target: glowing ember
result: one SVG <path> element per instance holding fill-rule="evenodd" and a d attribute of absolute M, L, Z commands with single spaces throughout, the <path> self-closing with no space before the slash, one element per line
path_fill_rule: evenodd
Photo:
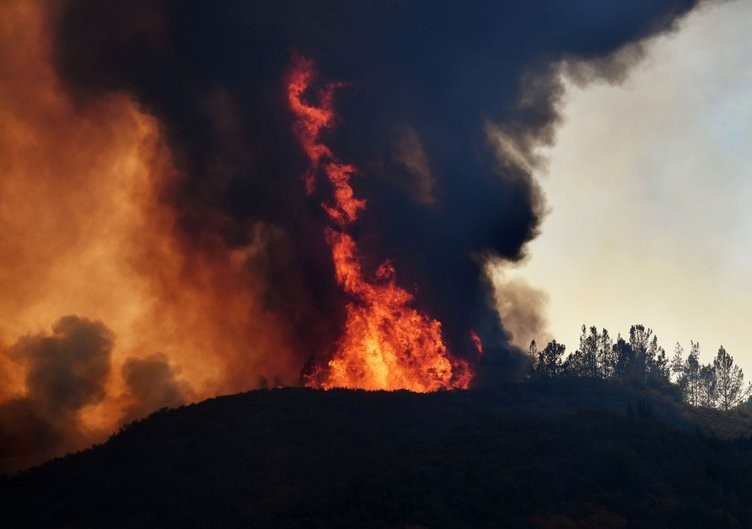
<path fill-rule="evenodd" d="M 477 333 L 473 329 L 470 333 L 470 335 L 471 339 L 479 354 L 483 355 L 484 351 L 483 349 L 483 345 L 482 341 Z"/>
<path fill-rule="evenodd" d="M 472 377 L 468 364 L 452 356 L 443 341 L 440 322 L 412 307 L 413 295 L 396 285 L 394 265 L 387 260 L 370 277 L 363 271 L 356 241 L 346 230 L 358 217 L 359 212 L 366 207 L 366 201 L 355 197 L 349 180 L 358 169 L 337 160 L 328 146 L 320 141 L 320 132 L 332 126 L 335 116 L 331 103 L 333 91 L 338 85 L 328 85 L 318 94 L 319 104 L 315 106 L 303 100 L 314 76 L 312 61 L 297 58 L 288 82 L 288 95 L 290 107 L 296 118 L 296 133 L 310 162 L 310 168 L 305 179 L 306 191 L 313 192 L 315 175 L 323 173 L 333 185 L 334 204 L 321 204 L 335 226 L 326 229 L 326 240 L 331 248 L 337 281 L 351 298 L 346 308 L 346 322 L 343 335 L 327 365 L 318 367 L 308 379 L 308 383 L 326 388 L 341 387 L 372 389 L 406 389 L 418 392 L 426 392 L 449 388 L 467 388 Z"/>

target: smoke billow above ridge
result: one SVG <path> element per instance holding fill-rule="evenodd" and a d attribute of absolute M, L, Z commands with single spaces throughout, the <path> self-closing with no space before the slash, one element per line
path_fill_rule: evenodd
<path fill-rule="evenodd" d="M 161 405 L 264 385 L 296 384 L 312 363 L 325 361 L 342 331 L 347 298 L 336 283 L 324 232 L 328 221 L 319 204 L 331 195 L 331 185 L 319 180 L 309 196 L 302 181 L 309 164 L 297 140 L 284 88 L 292 60 L 298 54 L 314 60 L 321 85 L 338 82 L 333 104 L 339 118 L 324 138 L 340 159 L 358 168 L 351 185 L 368 205 L 352 228 L 369 271 L 390 258 L 397 269 L 396 281 L 415 296 L 415 305 L 441 322 L 444 338 L 453 355 L 475 361 L 471 332 L 478 332 L 487 353 L 476 367 L 478 384 L 500 379 L 516 371 L 524 361 L 499 318 L 484 268 L 487 259 L 521 260 L 546 208 L 532 173 L 535 147 L 553 142 L 562 90 L 559 67 L 566 62 L 585 78 L 620 78 L 640 53 L 623 54 L 651 36 L 671 30 L 696 0 L 600 2 L 595 0 L 479 2 L 470 7 L 454 2 L 240 2 L 189 3 L 169 0 L 107 3 L 90 0 L 65 0 L 46 10 L 40 2 L 32 16 L 22 2 L 13 2 L 7 17 L 42 21 L 28 26 L 42 44 L 22 51 L 9 49 L 18 36 L 5 28 L 2 69 L 40 62 L 39 75 L 23 78 L 5 92 L 5 105 L 34 108 L 35 121 L 18 111 L 26 135 L 44 137 L 33 151 L 24 150 L 20 126 L 0 136 L 0 151 L 55 158 L 54 165 L 38 167 L 18 160 L 0 196 L 0 202 L 13 201 L 31 171 L 46 185 L 37 199 L 41 217 L 53 195 L 66 197 L 55 218 L 62 219 L 70 242 L 65 248 L 36 250 L 55 236 L 55 221 L 41 223 L 33 250 L 19 234 L 17 244 L 53 290 L 75 282 L 75 247 L 113 277 L 111 295 L 124 300 L 133 292 L 139 305 L 107 304 L 107 283 L 84 304 L 69 307 L 58 300 L 11 327 L 0 329 L 0 344 L 23 343 L 24 323 L 46 328 L 71 312 L 107 325 L 107 369 L 99 373 L 102 411 L 128 421 Z M 0 374 L 9 380 L 5 406 L 38 406 L 32 367 L 3 352 Z M 29 286 L 15 297 L 35 308 L 45 293 Z M 52 84 L 55 99 L 41 92 L 28 101 L 29 85 Z M 114 176 L 135 170 L 141 184 L 131 189 Z M 72 265 L 65 277 L 49 270 L 63 258 Z M 515 314 L 535 313 L 534 306 Z M 118 182 L 117 194 L 106 191 Z"/>
<path fill-rule="evenodd" d="M 70 432 L 79 432 L 80 410 L 88 405 L 97 403 L 105 399 L 105 381 L 110 369 L 110 356 L 113 345 L 113 335 L 103 324 L 72 316 L 66 316 L 55 324 L 51 334 L 27 336 L 18 341 L 10 350 L 10 354 L 27 368 L 25 380 L 26 394 L 22 397 L 7 400 L 0 405 L 0 454 L 6 457 L 23 457 L 52 451 L 61 445 L 69 447 L 75 445 L 77 440 Z"/>
<path fill-rule="evenodd" d="M 496 315 L 492 313 L 477 256 L 489 254 L 516 260 L 536 231 L 541 213 L 539 190 L 522 166 L 501 166 L 487 137 L 487 124 L 499 125 L 522 151 L 552 139 L 561 87 L 553 64 L 564 59 L 602 59 L 626 45 L 669 27 L 693 2 L 644 2 L 603 5 L 597 2 L 484 2 L 471 8 L 455 3 L 433 3 L 430 8 L 412 2 L 330 2 L 323 5 L 295 2 L 282 6 L 272 2 L 225 2 L 191 7 L 179 2 L 139 3 L 115 10 L 96 1 L 73 2 L 61 17 L 56 59 L 64 77 L 80 97 L 95 97 L 114 90 L 126 90 L 160 120 L 182 176 L 164 197 L 177 209 L 188 246 L 208 231 L 218 230 L 229 244 L 246 245 L 248 222 L 260 221 L 282 228 L 293 249 L 283 260 L 297 271 L 303 284 L 277 281 L 268 303 L 284 312 L 301 301 L 301 285 L 315 302 L 314 312 L 338 313 L 326 253 L 317 248 L 323 238 L 315 227 L 317 211 L 303 195 L 299 179 L 305 168 L 285 103 L 283 83 L 293 51 L 315 59 L 322 78 L 347 84 L 336 97 L 341 120 L 333 142 L 366 175 L 354 184 L 369 201 L 368 215 L 362 222 L 360 236 L 377 256 L 393 256 L 399 263 L 403 283 L 415 286 L 422 305 L 445 323 L 452 344 L 463 346 L 469 328 L 480 325 L 487 340 L 501 340 Z M 324 335 L 324 347 L 336 333 L 337 321 L 314 328 L 335 327 Z M 307 316 L 303 333 L 312 332 Z"/>

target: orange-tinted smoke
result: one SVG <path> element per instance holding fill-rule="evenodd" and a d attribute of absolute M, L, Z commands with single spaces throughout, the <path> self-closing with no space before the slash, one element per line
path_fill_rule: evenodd
<path fill-rule="evenodd" d="M 260 300 L 265 286 L 254 269 L 269 242 L 284 236 L 275 228 L 261 224 L 248 225 L 250 245 L 232 249 L 211 232 L 187 245 L 176 226 L 176 216 L 163 198 L 168 186 L 179 177 L 160 133 L 160 124 L 125 94 L 113 94 L 98 101 L 76 105 L 70 100 L 51 63 L 50 3 L 43 0 L 5 0 L 0 7 L 0 293 L 0 401 L 24 394 L 26 368 L 22 358 L 10 358 L 10 347 L 25 335 L 47 333 L 60 317 L 71 314 L 103 322 L 115 334 L 112 362 L 105 399 L 82 410 L 83 423 L 98 431 L 110 430 L 118 424 L 125 409 L 134 409 L 133 398 L 123 380 L 122 368 L 128 358 L 151 358 L 160 352 L 177 374 L 189 400 L 256 387 L 262 378 L 281 384 L 298 384 L 302 363 L 283 319 L 267 311 Z"/>
<path fill-rule="evenodd" d="M 322 171 L 333 187 L 333 204 L 321 204 L 334 225 L 326 229 L 326 240 L 331 248 L 337 282 L 351 298 L 346 308 L 345 328 L 330 359 L 322 365 L 317 365 L 308 380 L 308 384 L 325 388 L 342 387 L 391 390 L 404 389 L 421 392 L 468 387 L 472 374 L 467 363 L 452 356 L 443 341 L 440 322 L 412 307 L 413 296 L 396 284 L 394 266 L 388 261 L 383 263 L 371 277 L 362 269 L 357 243 L 346 230 L 358 217 L 359 212 L 366 207 L 366 201 L 356 197 L 349 181 L 356 171 L 356 167 L 338 162 L 330 148 L 319 139 L 322 131 L 332 126 L 335 116 L 331 103 L 334 85 L 327 86 L 320 92 L 318 107 L 304 100 L 313 79 L 313 65 L 309 60 L 297 58 L 288 82 L 288 95 L 290 107 L 296 119 L 296 132 L 310 163 L 310 170 L 305 179 L 306 188 L 312 191 L 314 175 Z"/>

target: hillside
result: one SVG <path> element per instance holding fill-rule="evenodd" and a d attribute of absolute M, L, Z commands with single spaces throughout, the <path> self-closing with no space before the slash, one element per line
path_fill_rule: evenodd
<path fill-rule="evenodd" d="M 577 528 L 752 527 L 752 443 L 724 438 L 709 431 L 709 425 L 725 424 L 736 435 L 748 427 L 747 417 L 698 414 L 659 394 L 612 386 L 599 381 L 557 380 L 511 384 L 504 389 L 426 394 L 292 389 L 261 391 L 217 398 L 171 411 L 164 410 L 126 428 L 102 445 L 0 481 L 0 525 L 4 527 L 84 528 L 179 527 L 214 528 L 254 527 L 275 528 L 477 528 L 488 527 Z"/>

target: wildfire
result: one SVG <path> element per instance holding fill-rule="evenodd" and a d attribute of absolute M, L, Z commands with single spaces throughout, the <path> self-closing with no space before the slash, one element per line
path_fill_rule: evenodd
<path fill-rule="evenodd" d="M 473 375 L 467 363 L 452 356 L 443 341 L 441 323 L 411 306 L 414 297 L 396 284 L 394 265 L 387 260 L 371 275 L 363 271 L 357 243 L 347 230 L 366 206 L 366 201 L 355 196 L 349 180 L 357 171 L 356 167 L 340 162 L 320 137 L 322 131 L 333 126 L 336 117 L 332 107 L 332 93 L 339 85 L 329 84 L 318 93 L 318 107 L 304 99 L 314 78 L 313 62 L 303 58 L 296 58 L 288 83 L 288 96 L 290 108 L 296 118 L 295 131 L 311 165 L 304 179 L 308 194 L 313 192 L 316 175 L 323 174 L 333 186 L 333 203 L 321 205 L 333 223 L 326 229 L 325 238 L 331 249 L 337 282 L 351 298 L 346 308 L 346 321 L 343 334 L 336 344 L 334 353 L 326 365 L 317 367 L 308 379 L 308 384 L 325 388 L 342 387 L 370 389 L 407 389 L 419 393 L 451 388 L 467 388 Z"/>

